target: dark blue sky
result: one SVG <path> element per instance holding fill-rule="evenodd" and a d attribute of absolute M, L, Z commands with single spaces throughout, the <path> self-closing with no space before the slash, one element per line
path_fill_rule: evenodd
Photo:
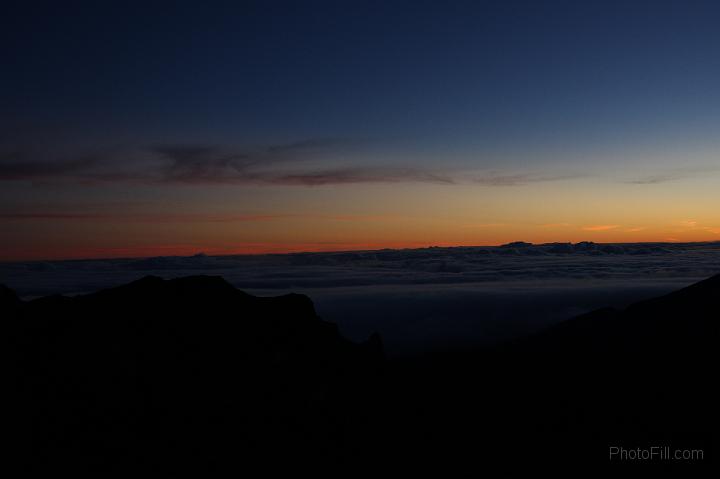
<path fill-rule="evenodd" d="M 471 148 L 478 143 L 501 146 L 508 141 L 581 143 L 623 141 L 629 131 L 641 138 L 703 134 L 704 123 L 718 120 L 720 69 L 720 9 L 715 2 L 455 2 L 329 2 L 141 2 L 52 2 L 47 5 L 31 2 L 3 13 L 3 121 L 22 125 L 20 135 L 57 135 L 86 138 L 90 135 L 121 142 L 239 142 L 280 143 L 312 137 L 340 137 L 405 138 Z"/>

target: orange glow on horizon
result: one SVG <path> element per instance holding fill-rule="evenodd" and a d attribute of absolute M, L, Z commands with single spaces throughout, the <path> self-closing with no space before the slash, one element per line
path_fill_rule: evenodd
<path fill-rule="evenodd" d="M 256 254 L 415 248 L 434 246 L 495 246 L 520 240 L 536 244 L 590 241 L 598 243 L 699 242 L 720 240 L 720 218 L 716 206 L 720 200 L 716 180 L 710 177 L 691 184 L 676 183 L 655 188 L 587 180 L 561 185 L 537 184 L 518 187 L 479 188 L 467 185 L 369 185 L 302 189 L 294 188 L 223 189 L 207 188 L 172 190 L 178 196 L 142 205 L 121 202 L 105 205 L 59 204 L 18 211 L 0 218 L 0 261 L 45 260 L 166 256 Z M 138 195 L 158 195 L 157 189 L 137 190 Z"/>
<path fill-rule="evenodd" d="M 593 241 L 597 243 L 674 243 L 711 242 L 720 241 L 719 237 L 705 237 L 679 238 L 668 236 L 659 238 L 647 237 L 634 239 L 618 236 L 592 239 L 582 235 L 571 239 L 559 241 L 549 240 L 532 240 L 525 238 L 514 238 L 497 242 L 418 241 L 354 242 L 329 242 L 269 243 L 247 243 L 232 245 L 171 244 L 161 245 L 148 245 L 124 247 L 66 248 L 20 248 L 13 250 L 4 250 L 0 261 L 24 261 L 139 258 L 167 256 L 190 256 L 202 253 L 211 256 L 234 255 L 250 255 L 331 252 L 380 250 L 385 249 L 411 249 L 435 247 L 492 247 L 516 241 L 526 241 L 534 244 L 555 243 L 576 243 L 582 241 Z"/>

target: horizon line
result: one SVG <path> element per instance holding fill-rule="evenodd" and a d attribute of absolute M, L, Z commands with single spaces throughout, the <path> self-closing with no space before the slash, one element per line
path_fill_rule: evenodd
<path fill-rule="evenodd" d="M 543 246 L 569 244 L 574 245 L 585 243 L 601 245 L 697 245 L 720 244 L 720 238 L 715 240 L 697 241 L 667 241 L 611 242 L 598 242 L 586 240 L 576 242 L 568 241 L 564 242 L 560 241 L 537 243 L 527 242 L 521 240 L 498 244 L 479 245 L 475 244 L 429 244 L 425 246 L 387 247 L 376 247 L 351 249 L 301 250 L 295 251 L 289 250 L 285 251 L 249 252 L 244 253 L 240 252 L 209 253 L 199 250 L 193 253 L 181 254 L 170 254 L 105 256 L 101 255 L 97 256 L 45 258 L 29 259 L 0 259 L 1 264 L 48 262 L 94 261 L 111 260 L 134 260 L 158 258 L 224 257 L 239 256 L 253 257 L 268 256 L 278 256 L 304 254 L 331 254 L 388 251 L 401 251 L 431 249 L 474 248 L 499 248 L 505 246 L 511 246 L 517 243 L 519 247 Z"/>

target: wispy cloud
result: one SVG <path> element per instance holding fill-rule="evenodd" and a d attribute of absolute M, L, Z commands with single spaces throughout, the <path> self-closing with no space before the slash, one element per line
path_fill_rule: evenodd
<path fill-rule="evenodd" d="M 471 224 L 463 225 L 464 228 L 494 228 L 507 226 L 507 223 L 473 223 Z"/>
<path fill-rule="evenodd" d="M 597 232 L 604 231 L 614 230 L 615 229 L 620 228 L 621 225 L 618 225 L 614 224 L 612 225 L 589 225 L 582 228 L 585 231 Z"/>
<path fill-rule="evenodd" d="M 252 222 L 269 221 L 285 219 L 320 220 L 339 221 L 382 221 L 390 219 L 399 220 L 399 216 L 363 215 L 332 215 L 292 213 L 288 214 L 192 214 L 140 213 L 136 214 L 126 213 L 107 213 L 59 212 L 40 211 L 36 212 L 10 213 L 0 213 L 0 221 L 66 220 L 89 221 L 107 221 L 137 223 L 177 223 L 190 222 L 194 223 L 203 222 L 209 223 Z"/>
<path fill-rule="evenodd" d="M 21 153 L 7 153 L 3 155 L 5 161 L 0 161 L 0 180 L 19 180 L 72 177 L 87 172 L 100 163 L 100 159 L 96 157 L 82 157 L 70 160 L 49 161 L 45 160 L 33 160 L 26 159 L 26 155 Z"/>
<path fill-rule="evenodd" d="M 420 167 L 408 167 L 395 165 L 379 166 L 334 166 L 326 159 L 346 146 L 352 147 L 358 143 L 340 139 L 309 139 L 292 143 L 273 145 L 254 150 L 246 149 L 228 150 L 210 145 L 155 145 L 144 150 L 75 160 L 56 159 L 39 161 L 31 159 L 31 155 L 17 152 L 0 155 L 0 181 L 21 180 L 39 181 L 62 180 L 75 180 L 85 182 L 133 182 L 163 184 L 219 184 L 296 185 L 315 186 L 337 184 L 414 182 L 452 184 L 454 179 L 442 172 Z"/>
<path fill-rule="evenodd" d="M 685 220 L 678 223 L 683 229 L 676 231 L 679 232 L 683 232 L 688 230 L 699 231 L 705 231 L 714 234 L 720 234 L 720 227 L 709 226 L 701 224 L 699 221 L 691 219 Z"/>
<path fill-rule="evenodd" d="M 30 213 L 0 213 L 0 221 L 48 220 L 75 220 L 137 222 L 149 222 L 153 223 L 162 222 L 230 222 L 263 221 L 295 217 L 300 215 L 223 215 L 201 214 L 124 214 L 102 213 L 77 213 L 34 212 Z"/>
<path fill-rule="evenodd" d="M 648 185 L 664 183 L 678 180 L 684 178 L 682 175 L 653 175 L 649 176 L 641 177 L 637 178 L 628 180 L 625 182 L 631 184 L 644 185 Z"/>
<path fill-rule="evenodd" d="M 343 154 L 359 145 L 357 141 L 327 138 L 306 140 L 262 147 L 228 148 L 206 144 L 162 144 L 131 151 L 115 151 L 102 155 L 86 155 L 72 160 L 45 155 L 50 159 L 37 160 L 37 155 L 19 152 L 0 155 L 0 181 L 20 180 L 39 181 L 119 182 L 159 184 L 222 185 L 283 185 L 314 186 L 371 183 L 427 183 L 448 185 L 462 183 L 494 187 L 518 186 L 535 183 L 559 181 L 579 178 L 574 174 L 541 174 L 529 172 L 513 173 L 492 172 L 481 174 L 471 172 L 459 173 L 417 165 L 408 165 L 406 161 L 374 163 L 371 155 L 366 155 L 363 161 L 352 162 Z M 338 158 L 344 158 L 339 165 Z"/>
<path fill-rule="evenodd" d="M 287 155 L 287 153 L 320 149 L 338 145 L 339 141 L 309 141 L 267 148 L 271 154 L 258 155 L 238 154 L 223 154 L 214 149 L 206 147 L 171 147 L 155 148 L 155 152 L 170 162 L 158 180 L 162 182 L 175 183 L 209 183 L 295 185 L 315 186 L 337 184 L 404 182 L 453 183 L 453 179 L 443 174 L 420 168 L 410 168 L 393 166 L 371 167 L 352 166 L 331 168 L 311 167 L 305 165 L 301 168 L 294 163 L 307 158 Z"/>
<path fill-rule="evenodd" d="M 209 146 L 185 145 L 163 145 L 153 147 L 149 150 L 165 163 L 158 169 L 159 171 L 147 172 L 149 177 L 158 181 L 184 183 L 210 183 L 229 182 L 245 178 L 249 169 L 259 161 L 243 153 L 229 153 L 221 152 L 217 148 Z"/>
<path fill-rule="evenodd" d="M 701 166 L 695 167 L 678 168 L 663 172 L 640 176 L 623 181 L 628 184 L 647 185 L 651 185 L 677 181 L 695 177 L 705 174 L 716 173 L 720 171 L 720 167 L 714 166 Z"/>
<path fill-rule="evenodd" d="M 422 169 L 410 168 L 389 167 L 367 168 L 356 167 L 354 168 L 341 168 L 306 172 L 275 175 L 271 174 L 264 177 L 261 181 L 275 184 L 312 186 L 334 184 L 372 183 L 419 182 L 428 183 L 451 184 L 455 183 L 454 179 L 444 174 Z"/>
<path fill-rule="evenodd" d="M 517 186 L 531 183 L 552 182 L 579 178 L 581 175 L 570 174 L 566 175 L 540 175 L 529 173 L 520 173 L 516 174 L 491 174 L 484 176 L 473 178 L 472 182 L 487 186 Z"/>

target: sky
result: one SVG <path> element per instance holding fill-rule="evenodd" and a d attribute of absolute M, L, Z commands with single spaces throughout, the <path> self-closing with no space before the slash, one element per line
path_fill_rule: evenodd
<path fill-rule="evenodd" d="M 16 260 L 341 250 L 499 244 L 511 241 L 566 242 L 710 241 L 720 239 L 720 7 L 716 2 L 574 2 L 335 1 L 331 2 L 67 2 L 7 2 L 0 23 L 0 261 Z"/>

